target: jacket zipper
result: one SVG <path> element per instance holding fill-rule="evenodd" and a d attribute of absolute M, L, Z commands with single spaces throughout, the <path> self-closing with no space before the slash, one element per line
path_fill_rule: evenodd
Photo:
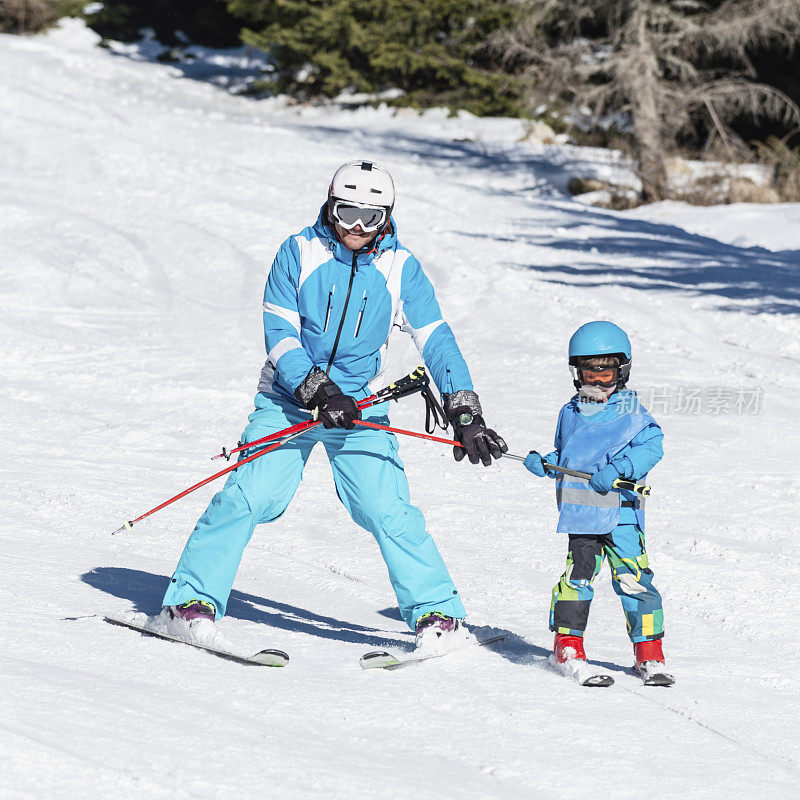
<path fill-rule="evenodd" d="M 358 336 L 362 321 L 365 310 L 367 299 L 367 294 L 365 289 L 363 296 L 362 303 L 360 307 L 359 314 L 357 322 L 354 333 L 354 338 Z"/>
<path fill-rule="evenodd" d="M 336 354 L 351 294 L 353 282 L 357 271 L 357 257 L 358 251 L 353 251 L 350 277 L 345 302 L 331 354 L 325 371 L 330 376 L 330 369 Z"/>
<path fill-rule="evenodd" d="M 323 332 L 326 332 L 328 327 L 332 306 L 332 303 L 335 291 L 335 283 L 329 293 L 328 302 L 323 330 Z"/>

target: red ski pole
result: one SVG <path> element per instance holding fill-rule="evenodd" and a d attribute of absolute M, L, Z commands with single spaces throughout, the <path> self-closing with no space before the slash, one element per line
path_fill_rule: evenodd
<path fill-rule="evenodd" d="M 418 438 L 437 442 L 454 446 L 463 447 L 463 445 L 458 441 L 435 436 L 429 434 L 406 430 L 388 426 L 364 420 L 355 420 L 354 424 L 361 426 L 368 427 L 394 433 L 401 434 Z"/>
<path fill-rule="evenodd" d="M 432 441 L 452 446 L 463 447 L 461 442 L 412 431 L 387 426 L 363 420 L 356 420 L 354 424 L 363 426 Z M 635 492 L 644 496 L 649 496 L 652 488 L 648 485 L 639 484 L 634 481 L 617 478 L 612 486 L 616 489 L 624 489 Z M 589 480 L 592 475 L 587 472 L 577 471 L 544 462 L 545 469 L 556 472 Z M 524 463 L 525 457 L 505 452 L 501 456 Z"/>
<path fill-rule="evenodd" d="M 424 367 L 418 366 L 415 370 L 372 395 L 357 402 L 358 408 L 363 409 L 386 400 L 395 399 L 420 391 L 424 391 L 429 382 Z M 221 453 L 214 456 L 212 460 L 224 457 L 229 461 L 232 454 L 272 441 L 305 429 L 309 422 L 302 422 L 295 425 L 256 440 L 246 444 L 239 444 L 236 448 L 229 450 L 223 446 Z"/>
<path fill-rule="evenodd" d="M 215 460 L 223 457 L 230 461 L 231 455 L 256 446 L 280 439 L 298 432 L 305 431 L 314 420 L 311 417 L 309 420 L 301 422 L 282 430 L 245 444 L 239 444 L 236 448 L 229 450 L 223 446 L 221 453 L 213 456 L 211 460 Z M 376 394 L 369 397 L 365 398 L 357 403 L 359 409 L 363 409 L 368 407 L 373 404 L 376 399 Z"/>
<path fill-rule="evenodd" d="M 142 520 L 214 480 L 236 469 L 243 464 L 260 457 L 276 449 L 310 429 L 321 424 L 312 420 L 307 423 L 303 423 L 304 427 L 268 447 L 240 460 L 217 473 L 206 478 L 132 520 L 127 521 L 119 528 L 111 533 L 114 535 L 124 530 L 130 530 L 134 524 Z"/>
<path fill-rule="evenodd" d="M 127 521 L 111 534 L 113 535 L 125 530 L 130 530 L 134 524 L 151 515 L 216 479 L 236 469 L 241 465 L 260 457 L 274 450 L 310 429 L 322 425 L 320 421 L 310 419 L 242 446 L 235 451 L 252 448 L 262 443 L 274 442 L 270 446 L 240 460 L 190 487 L 132 520 Z M 358 403 L 360 410 L 393 399 L 397 399 L 422 390 L 428 383 L 428 378 L 423 367 L 418 367 L 415 371 Z"/>

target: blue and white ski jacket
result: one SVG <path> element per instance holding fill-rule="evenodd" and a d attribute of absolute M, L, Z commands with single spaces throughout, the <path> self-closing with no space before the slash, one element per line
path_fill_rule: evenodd
<path fill-rule="evenodd" d="M 559 412 L 555 436 L 555 451 L 544 458 L 563 467 L 593 473 L 611 462 L 623 478 L 639 481 L 644 480 L 648 472 L 663 456 L 663 432 L 653 417 L 640 403 L 634 390 L 622 390 L 611 395 L 600 412 L 589 415 L 581 412 L 577 394 Z M 559 513 L 558 532 L 588 535 L 600 535 L 610 532 L 619 524 L 635 524 L 644 532 L 645 517 L 644 498 L 628 490 L 613 491 L 603 494 L 594 491 L 585 480 L 560 474 L 556 476 L 556 491 Z M 621 501 L 632 503 L 634 507 L 622 506 Z"/>
<path fill-rule="evenodd" d="M 324 369 L 343 392 L 360 399 L 371 394 L 368 384 L 381 376 L 390 333 L 396 327 L 410 333 L 440 393 L 448 393 L 473 388 L 470 374 L 450 328 L 443 318 L 431 283 L 416 258 L 397 239 L 395 221 L 371 251 L 355 253 L 342 244 L 331 227 L 323 222 L 324 205 L 315 224 L 283 242 L 271 267 L 264 294 L 263 315 L 267 360 L 261 372 L 258 391 L 296 401 L 293 393 L 314 366 Z"/>

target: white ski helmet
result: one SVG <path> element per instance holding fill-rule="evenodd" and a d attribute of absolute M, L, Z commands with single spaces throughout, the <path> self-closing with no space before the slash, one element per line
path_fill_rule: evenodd
<path fill-rule="evenodd" d="M 374 162 L 363 160 L 354 160 L 344 164 L 337 169 L 332 179 L 328 193 L 328 211 L 330 219 L 334 219 L 347 228 L 355 226 L 350 224 L 337 213 L 337 207 L 343 203 L 362 208 L 382 208 L 384 212 L 376 226 L 361 224 L 365 229 L 380 230 L 388 224 L 395 200 L 395 191 L 392 177 L 384 167 Z"/>

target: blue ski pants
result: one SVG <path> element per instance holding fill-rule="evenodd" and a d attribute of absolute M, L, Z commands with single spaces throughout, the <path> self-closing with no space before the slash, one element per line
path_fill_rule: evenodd
<path fill-rule="evenodd" d="M 281 447 L 232 471 L 223 489 L 215 495 L 189 537 L 162 604 L 177 605 L 196 598 L 212 602 L 218 619 L 223 616 L 242 554 L 257 524 L 274 521 L 284 513 L 297 489 L 312 448 L 321 441 L 330 462 L 338 496 L 355 522 L 374 536 L 387 567 L 403 619 L 413 629 L 418 617 L 434 609 L 453 617 L 466 617 L 463 605 L 419 509 L 410 504 L 409 489 L 395 436 L 387 432 L 358 426 L 351 431 L 316 427 Z M 259 393 L 241 441 L 247 443 L 309 419 L 309 415 L 286 401 Z M 383 424 L 390 423 L 380 406 L 362 411 L 363 418 Z"/>
<path fill-rule="evenodd" d="M 603 535 L 570 535 L 566 570 L 553 590 L 550 617 L 550 630 L 583 637 L 587 625 L 590 606 L 594 594 L 593 583 L 607 557 L 609 562 L 614 590 L 621 600 L 629 637 L 634 642 L 663 638 L 664 633 L 662 601 L 659 593 L 653 584 L 653 575 L 645 549 L 644 534 L 635 524 L 619 524 L 610 533 Z"/>

